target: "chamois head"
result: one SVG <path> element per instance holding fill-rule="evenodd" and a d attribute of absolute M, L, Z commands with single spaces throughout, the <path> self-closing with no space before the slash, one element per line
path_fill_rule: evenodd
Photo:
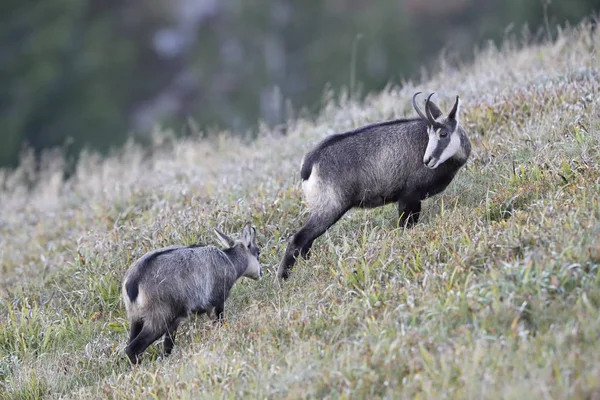
<path fill-rule="evenodd" d="M 220 241 L 226 249 L 232 248 L 236 246 L 241 246 L 245 253 L 248 261 L 247 267 L 242 276 L 244 276 L 256 280 L 260 280 L 262 277 L 262 268 L 258 260 L 260 254 L 260 250 L 256 242 L 256 231 L 254 227 L 252 227 L 250 223 L 247 223 L 243 229 L 241 239 L 237 241 L 235 241 L 230 237 L 219 230 L 215 228 L 214 231 Z"/>
<path fill-rule="evenodd" d="M 429 94 L 425 103 L 425 115 L 419 108 L 416 103 L 416 97 L 422 92 L 416 92 L 412 99 L 413 106 L 421 118 L 427 122 L 428 126 L 428 134 L 429 138 L 428 143 L 423 159 L 425 166 L 431 169 L 435 169 L 458 152 L 462 151 L 461 142 L 459 131 L 458 114 L 460 106 L 460 101 L 458 95 L 452 109 L 448 115 L 444 116 L 442 112 L 438 106 L 430 100 L 434 93 Z"/>

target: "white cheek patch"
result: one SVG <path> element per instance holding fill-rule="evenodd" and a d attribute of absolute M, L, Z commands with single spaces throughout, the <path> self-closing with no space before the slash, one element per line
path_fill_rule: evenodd
<path fill-rule="evenodd" d="M 432 157 L 431 156 L 436 148 L 437 148 L 439 141 L 439 140 L 438 136 L 434 133 L 430 131 L 428 144 L 423 158 L 423 162 L 424 162 Z"/>
<path fill-rule="evenodd" d="M 261 277 L 260 270 L 261 272 L 261 266 L 257 259 L 253 257 L 250 257 L 247 268 L 244 274 L 244 276 L 245 276 L 252 279 L 260 279 Z"/>
<path fill-rule="evenodd" d="M 457 152 L 461 150 L 461 143 L 459 135 L 453 132 L 450 137 L 450 142 L 444 150 L 435 165 L 434 168 L 438 166 L 450 158 L 454 156 Z"/>

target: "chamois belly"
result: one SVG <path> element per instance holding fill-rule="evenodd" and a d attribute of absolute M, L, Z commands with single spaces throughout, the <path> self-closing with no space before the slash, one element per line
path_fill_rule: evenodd
<path fill-rule="evenodd" d="M 367 209 L 380 207 L 388 204 L 397 202 L 398 200 L 394 198 L 388 198 L 380 196 L 373 196 L 368 198 L 364 198 L 356 202 L 355 207 Z"/>
<path fill-rule="evenodd" d="M 364 188 L 357 193 L 353 206 L 361 208 L 374 208 L 398 202 L 404 191 L 403 189 L 392 190 L 388 188 L 384 189 L 380 188 L 376 188 L 372 189 L 368 188 Z"/>

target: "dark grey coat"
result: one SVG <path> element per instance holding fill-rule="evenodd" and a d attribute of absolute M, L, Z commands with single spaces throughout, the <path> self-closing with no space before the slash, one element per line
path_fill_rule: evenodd
<path fill-rule="evenodd" d="M 452 112 L 446 118 L 430 98 L 426 102 L 426 117 L 420 110 L 413 99 L 413 104 L 421 117 L 414 119 L 402 119 L 369 125 L 349 132 L 333 135 L 323 140 L 307 153 L 302 163 L 301 174 L 305 198 L 311 211 L 307 223 L 291 238 L 279 269 L 278 278 L 286 278 L 298 255 L 306 258 L 314 240 L 321 235 L 350 209 L 354 207 L 371 208 L 393 203 L 398 203 L 400 223 L 409 227 L 418 221 L 422 200 L 442 192 L 453 179 L 457 172 L 466 162 L 470 154 L 471 146 L 464 130 L 458 123 L 458 97 Z"/>
<path fill-rule="evenodd" d="M 255 230 L 248 225 L 244 228 L 241 241 L 235 242 L 220 231 L 215 230 L 219 238 L 226 246 L 224 250 L 211 246 L 173 246 L 152 251 L 143 256 L 130 267 L 123 280 L 123 299 L 131 327 L 129 343 L 125 351 L 132 362 L 136 363 L 139 355 L 154 341 L 165 334 L 164 353 L 169 354 L 173 348 L 175 332 L 180 323 L 194 313 L 200 314 L 214 310 L 217 318 L 221 318 L 226 300 L 235 282 L 243 276 L 258 280 L 262 275 L 262 270 L 258 261 L 259 251 L 255 241 Z"/>

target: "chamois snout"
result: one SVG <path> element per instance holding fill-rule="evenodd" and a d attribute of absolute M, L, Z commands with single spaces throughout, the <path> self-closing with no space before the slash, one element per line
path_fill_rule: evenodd
<path fill-rule="evenodd" d="M 241 276 L 243 276 L 255 280 L 260 280 L 262 277 L 262 267 L 259 261 L 260 249 L 256 241 L 256 229 L 247 224 L 243 231 L 240 240 L 237 244 L 217 229 L 214 230 L 224 246 L 234 247 L 237 246 L 242 249 L 245 255 L 244 258 L 246 261 L 246 266 Z"/>
<path fill-rule="evenodd" d="M 423 161 L 423 162 L 427 168 L 434 169 L 435 169 L 436 165 L 436 160 L 435 160 L 429 155 L 425 155 Z"/>
<path fill-rule="evenodd" d="M 244 276 L 251 279 L 256 280 L 261 280 L 263 275 L 262 268 L 262 267 L 259 262 L 257 257 L 255 258 L 253 257 L 249 259 L 248 266 L 246 270 L 243 275 Z"/>
<path fill-rule="evenodd" d="M 256 242 L 256 232 L 253 226 L 250 231 L 244 231 L 242 235 L 241 241 L 243 245 L 247 252 L 247 257 L 248 263 L 245 271 L 243 274 L 245 277 L 256 280 L 260 280 L 262 277 L 262 267 L 259 261 L 260 250 Z"/>

